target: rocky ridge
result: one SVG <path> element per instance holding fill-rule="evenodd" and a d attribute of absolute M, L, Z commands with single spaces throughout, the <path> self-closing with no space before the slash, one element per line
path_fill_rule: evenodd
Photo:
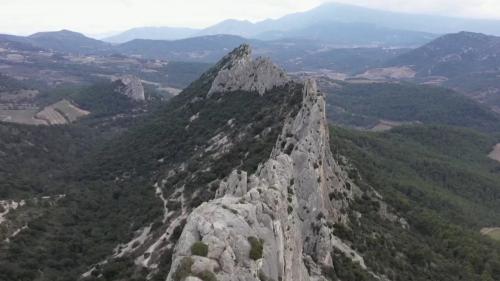
<path fill-rule="evenodd" d="M 251 92 L 258 92 L 261 96 L 267 91 L 275 87 L 279 87 L 284 85 L 290 81 L 285 72 L 273 63 L 270 59 L 260 57 L 254 60 L 251 58 L 251 49 L 249 45 L 242 45 L 222 59 L 218 66 L 220 70 L 217 75 L 208 93 L 209 96 L 215 93 L 239 90 Z"/>
<path fill-rule="evenodd" d="M 336 248 L 364 265 L 363 259 L 353 250 L 332 234 L 333 224 L 346 222 L 347 218 L 343 211 L 349 207 L 349 202 L 359 191 L 334 159 L 330 151 L 328 129 L 325 114 L 325 102 L 323 96 L 318 92 L 315 82 L 307 81 L 303 90 L 303 102 L 300 110 L 295 118 L 287 120 L 269 160 L 262 164 L 256 173 L 249 175 L 244 171 L 235 170 L 226 180 L 221 182 L 217 193 L 219 198 L 201 205 L 190 214 L 174 251 L 172 268 L 167 280 L 179 281 L 183 275 L 193 276 L 189 280 L 203 280 L 197 277 L 213 274 L 219 280 L 326 280 L 322 275 L 321 267 L 332 266 L 331 249 Z M 206 256 L 193 255 L 193 246 L 200 242 L 208 248 Z M 262 253 L 252 257 L 254 243 L 255 238 L 262 245 Z M 342 199 L 332 199 L 332 193 L 341 193 L 347 195 Z"/>
<path fill-rule="evenodd" d="M 318 90 L 315 81 L 298 82 L 286 79 L 272 82 L 257 90 L 256 85 L 228 88 L 217 88 L 217 82 L 236 68 L 249 63 L 250 47 L 243 45 L 231 53 L 173 100 L 161 122 L 175 122 L 175 128 L 165 127 L 166 136 L 158 136 L 162 139 L 174 134 L 178 143 L 191 142 L 194 137 L 199 139 L 195 146 L 181 146 L 170 153 L 167 147 L 163 149 L 163 157 L 157 160 L 163 167 L 157 173 L 153 186 L 159 199 L 163 204 L 163 213 L 156 223 L 146 224 L 136 230 L 130 240 L 119 244 L 108 258 L 92 266 L 81 277 L 99 276 L 116 261 L 125 258 L 131 259 L 137 268 L 136 273 L 157 280 L 190 281 L 227 280 L 326 280 L 324 269 L 334 267 L 334 253 L 341 253 L 368 273 L 375 276 L 365 264 L 363 257 L 346 242 L 333 234 L 338 226 L 346 227 L 350 219 L 351 204 L 363 193 L 349 177 L 342 164 L 337 162 L 330 149 L 324 97 Z M 185 155 L 175 160 L 170 155 Z M 156 122 L 151 128 L 159 130 Z M 229 82 L 234 86 L 240 82 Z"/>

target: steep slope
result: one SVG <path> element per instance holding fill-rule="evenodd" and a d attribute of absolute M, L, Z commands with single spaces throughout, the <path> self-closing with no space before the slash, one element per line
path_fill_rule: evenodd
<path fill-rule="evenodd" d="M 410 227 L 407 231 L 401 231 L 385 224 L 373 217 L 374 212 L 371 206 L 367 204 L 356 205 L 354 209 L 360 211 L 362 217 L 358 225 L 352 225 L 352 229 L 342 233 L 341 236 L 359 246 L 368 266 L 384 271 L 393 280 L 498 280 L 500 276 L 500 243 L 483 238 L 480 233 L 481 228 L 496 227 L 499 216 L 499 163 L 488 158 L 487 155 L 498 140 L 498 136 L 493 136 L 467 129 L 442 126 L 406 126 L 382 133 L 373 133 L 337 128 L 332 128 L 332 149 L 335 155 L 345 155 L 358 170 L 360 176 L 356 182 L 373 186 L 400 213 L 407 219 Z"/>
<path fill-rule="evenodd" d="M 328 136 L 325 114 L 325 104 L 323 97 L 319 95 L 315 83 L 308 81 L 303 90 L 303 102 L 300 110 L 295 117 L 287 119 L 269 160 L 263 163 L 254 174 L 248 175 L 246 171 L 234 171 L 227 180 L 222 182 L 217 191 L 220 198 L 201 205 L 188 216 L 186 225 L 175 248 L 171 272 L 166 280 L 182 280 L 182 275 L 204 276 L 213 275 L 219 280 L 309 280 L 322 280 L 321 266 L 332 265 L 331 249 L 335 247 L 345 251 L 348 247 L 332 236 L 332 228 L 328 223 L 342 223 L 348 219 L 341 210 L 349 207 L 349 201 L 354 195 L 355 189 L 346 189 L 352 184 L 333 158 L 329 149 Z M 206 257 L 202 257 L 191 248 L 198 242 L 208 246 Z M 347 193 L 347 197 L 339 200 L 331 200 L 330 193 Z M 185 264 L 192 264 L 187 273 Z M 349 249 L 356 259 L 362 259 Z"/>

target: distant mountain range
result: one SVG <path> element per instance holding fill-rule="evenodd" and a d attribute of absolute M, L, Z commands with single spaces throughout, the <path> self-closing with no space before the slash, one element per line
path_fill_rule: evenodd
<path fill-rule="evenodd" d="M 500 63 L 500 37 L 484 35 L 485 34 L 466 32 L 460 32 L 443 36 L 423 46 L 405 54 L 391 61 L 390 64 L 395 65 L 411 65 L 418 75 L 423 77 L 430 76 L 443 76 L 449 78 L 456 78 L 468 73 L 499 71 Z"/>
<path fill-rule="evenodd" d="M 224 53 L 242 43 L 249 42 L 256 46 L 256 53 L 276 53 L 276 46 L 288 53 L 299 46 L 301 51 L 307 50 L 306 54 L 337 48 L 416 48 L 430 42 L 441 34 L 465 30 L 500 35 L 500 21 L 465 19 L 389 12 L 364 8 L 356 6 L 332 3 L 327 3 L 306 12 L 291 14 L 278 19 L 266 20 L 255 23 L 245 21 L 230 19 L 201 30 L 197 29 L 177 27 L 138 27 L 101 40 L 92 39 L 81 34 L 67 30 L 37 33 L 27 37 L 6 35 L 0 35 L 0 40 L 7 41 L 11 44 L 24 44 L 24 48 L 33 47 L 68 53 L 90 54 L 119 52 L 153 58 L 190 60 L 209 62 L 216 62 Z M 199 47 L 194 44 L 204 44 Z"/>
<path fill-rule="evenodd" d="M 248 43 L 255 47 L 255 55 L 260 56 L 271 57 L 287 69 L 291 71 L 326 69 L 332 71 L 352 73 L 381 65 L 385 61 L 398 55 L 408 49 L 400 49 L 373 47 L 355 48 L 336 46 L 319 40 L 295 39 L 280 39 L 268 41 L 264 40 L 250 39 L 233 35 L 209 35 L 170 41 L 164 40 L 155 40 L 137 39 L 121 44 L 112 44 L 89 38 L 77 33 L 63 30 L 58 32 L 45 32 L 26 37 L 7 35 L 0 35 L 0 45 L 12 49 L 27 51 L 51 50 L 57 53 L 77 55 L 124 55 L 147 59 L 157 59 L 173 61 L 212 63 L 218 60 L 230 50 L 244 43 Z M 338 40 L 349 40 L 344 37 Z"/>
<path fill-rule="evenodd" d="M 185 28 L 165 27 L 138 27 L 123 32 L 103 39 L 104 41 L 114 43 L 122 43 L 134 40 L 135 39 L 168 40 L 177 40 L 195 36 L 199 31 L 198 29 Z"/>
<path fill-rule="evenodd" d="M 90 53 L 110 51 L 112 46 L 108 43 L 102 41 L 87 37 L 83 34 L 67 30 L 60 30 L 62 31 L 44 32 L 40 32 L 26 37 L 10 35 L 0 35 L 0 41 L 6 43 L 16 44 L 25 48 L 33 48 L 33 47 L 51 50 L 66 53 Z"/>
<path fill-rule="evenodd" d="M 407 46 L 412 44 L 417 45 L 428 39 L 431 34 L 441 34 L 458 32 L 464 30 L 495 35 L 500 35 L 500 20 L 484 20 L 413 14 L 391 12 L 360 7 L 351 5 L 332 3 L 327 3 L 308 11 L 289 15 L 273 20 L 266 20 L 255 23 L 249 21 L 232 19 L 226 20 L 201 30 L 196 30 L 184 28 L 173 28 L 165 27 L 159 28 L 151 27 L 135 28 L 124 32 L 118 35 L 103 40 L 108 42 L 121 43 L 134 39 L 156 39 L 169 40 L 208 35 L 225 34 L 257 39 L 298 38 L 315 39 L 320 38 L 326 41 L 333 40 L 333 43 L 339 43 L 337 36 L 344 37 L 349 34 L 370 34 L 365 40 L 369 39 L 371 44 L 391 45 L 398 44 Z M 352 42 L 348 39 L 346 43 L 357 44 L 367 44 L 367 42 Z M 388 38 L 391 30 L 396 38 Z"/>
<path fill-rule="evenodd" d="M 458 90 L 479 101 L 492 107 L 495 111 L 500 112 L 500 59 L 500 37 L 484 35 L 479 33 L 461 32 L 443 36 L 421 47 L 389 60 L 386 65 L 390 67 L 409 67 L 416 72 L 415 80 L 423 83 L 443 85 Z"/>

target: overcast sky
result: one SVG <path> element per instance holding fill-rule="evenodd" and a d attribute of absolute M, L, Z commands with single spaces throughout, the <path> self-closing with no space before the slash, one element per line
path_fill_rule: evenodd
<path fill-rule="evenodd" d="M 0 0 L 0 33 L 21 34 L 28 34 L 38 31 L 68 29 L 77 31 L 92 35 L 114 31 L 118 31 L 139 26 L 168 26 L 205 27 L 225 19 L 232 18 L 256 21 L 268 18 L 276 18 L 290 13 L 309 10 L 329 0 Z M 500 19 L 500 0 L 336 0 L 339 2 L 387 10 L 431 14 L 478 18 L 487 18 Z"/>

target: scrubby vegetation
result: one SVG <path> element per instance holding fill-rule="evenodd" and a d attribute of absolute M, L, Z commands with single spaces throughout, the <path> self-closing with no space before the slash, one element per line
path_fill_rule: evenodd
<path fill-rule="evenodd" d="M 205 257 L 208 255 L 208 245 L 200 241 L 197 241 L 192 245 L 191 250 L 192 255 L 200 256 Z"/>
<path fill-rule="evenodd" d="M 173 280 L 176 281 L 181 281 L 185 279 L 187 277 L 191 275 L 191 266 L 193 265 L 194 261 L 189 257 L 184 257 L 181 261 L 179 265 L 176 270 L 172 276 Z"/>
<path fill-rule="evenodd" d="M 254 260 L 258 260 L 262 258 L 263 256 L 264 241 L 253 236 L 247 237 L 250 244 L 251 248 L 250 247 L 249 257 Z"/>
<path fill-rule="evenodd" d="M 334 250 L 331 254 L 333 261 L 333 267 L 328 267 L 326 266 L 322 268 L 322 272 L 325 277 L 332 281 L 342 280 L 343 281 L 373 281 L 378 280 L 365 270 L 357 263 L 353 262 L 349 257 L 346 257 L 344 253 Z"/>

